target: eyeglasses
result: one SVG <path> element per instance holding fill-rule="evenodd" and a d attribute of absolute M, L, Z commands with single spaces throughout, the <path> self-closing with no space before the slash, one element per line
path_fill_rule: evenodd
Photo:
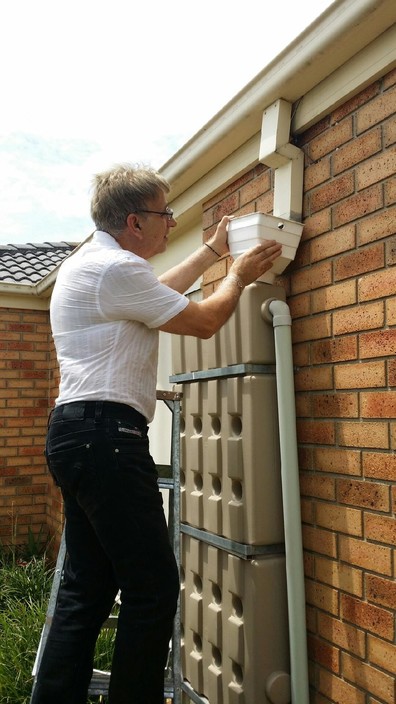
<path fill-rule="evenodd" d="M 174 216 L 174 211 L 170 207 L 166 207 L 165 211 L 157 211 L 151 210 L 139 209 L 137 212 L 145 213 L 156 214 L 167 217 L 168 221 L 172 220 Z"/>

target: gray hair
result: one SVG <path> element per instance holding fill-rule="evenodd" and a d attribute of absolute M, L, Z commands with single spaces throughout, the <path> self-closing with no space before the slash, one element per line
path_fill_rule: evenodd
<path fill-rule="evenodd" d="M 168 194 L 170 185 L 158 172 L 151 168 L 129 164 L 118 164 L 107 171 L 95 175 L 93 181 L 93 193 L 91 201 L 91 216 L 95 224 L 96 228 L 107 232 L 115 237 L 120 234 L 125 227 L 128 214 L 147 208 L 147 202 L 157 197 L 161 190 Z"/>

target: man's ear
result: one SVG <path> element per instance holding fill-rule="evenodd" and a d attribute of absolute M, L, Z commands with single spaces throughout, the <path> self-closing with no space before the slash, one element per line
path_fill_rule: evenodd
<path fill-rule="evenodd" d="M 127 225 L 133 235 L 134 234 L 138 239 L 142 239 L 141 227 L 136 213 L 130 213 L 127 217 Z"/>

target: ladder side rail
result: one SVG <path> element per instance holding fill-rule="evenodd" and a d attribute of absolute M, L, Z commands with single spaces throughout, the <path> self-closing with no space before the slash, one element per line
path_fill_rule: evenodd
<path fill-rule="evenodd" d="M 62 533 L 61 541 L 57 558 L 49 599 L 44 626 L 43 626 L 34 664 L 32 670 L 32 674 L 34 678 L 33 682 L 31 698 L 32 698 L 37 679 L 37 675 L 39 670 L 44 649 L 48 636 L 57 601 L 59 589 L 63 573 L 64 565 L 66 553 L 65 528 L 64 526 Z"/>

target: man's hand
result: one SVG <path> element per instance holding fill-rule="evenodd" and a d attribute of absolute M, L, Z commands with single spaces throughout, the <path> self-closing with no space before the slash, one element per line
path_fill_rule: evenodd
<path fill-rule="evenodd" d="M 229 253 L 228 240 L 228 234 L 227 229 L 230 218 L 228 216 L 224 216 L 221 220 L 216 229 L 215 233 L 212 238 L 208 239 L 208 243 L 219 256 L 222 256 Z"/>
<path fill-rule="evenodd" d="M 232 264 L 230 271 L 238 276 L 242 281 L 245 286 L 256 280 L 272 267 L 273 263 L 280 255 L 282 250 L 282 246 L 274 240 L 264 240 L 259 244 L 241 254 Z"/>

